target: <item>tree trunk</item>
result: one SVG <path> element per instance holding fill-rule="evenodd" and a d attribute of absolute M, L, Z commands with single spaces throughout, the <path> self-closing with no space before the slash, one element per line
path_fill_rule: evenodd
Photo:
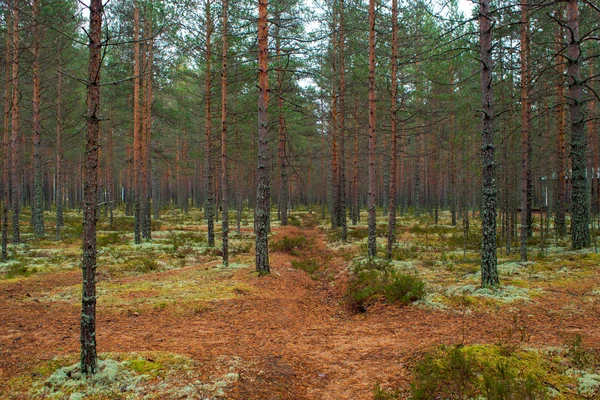
<path fill-rule="evenodd" d="M 258 61 L 259 87 L 258 110 L 258 151 L 257 182 L 257 194 L 255 218 L 256 252 L 256 271 L 261 275 L 270 273 L 268 250 L 268 233 L 270 189 L 269 175 L 268 118 L 268 35 L 267 0 L 259 0 L 258 5 L 259 10 L 258 29 Z"/>
<path fill-rule="evenodd" d="M 481 73 L 482 107 L 482 169 L 483 191 L 482 224 L 482 259 L 481 263 L 482 281 L 482 286 L 494 286 L 499 284 L 497 268 L 496 230 L 496 202 L 497 192 L 495 184 L 495 169 L 494 158 L 495 152 L 493 123 L 494 117 L 492 83 L 493 66 L 492 61 L 492 25 L 490 5 L 490 0 L 481 0 L 479 21 L 480 29 L 480 59 L 482 68 Z"/>
<path fill-rule="evenodd" d="M 33 36 L 33 45 L 32 49 L 33 59 L 32 72 L 33 94 L 32 108 L 33 114 L 33 130 L 32 134 L 33 144 L 33 157 L 34 197 L 32 214 L 33 214 L 35 236 L 39 238 L 45 236 L 44 221 L 44 207 L 43 200 L 41 146 L 41 114 L 40 110 L 41 96 L 41 72 L 39 56 L 40 56 L 41 33 L 40 24 L 36 22 L 39 16 L 40 8 L 39 0 L 33 0 L 32 13 L 32 17 L 34 21 Z"/>
<path fill-rule="evenodd" d="M 19 221 L 20 213 L 20 201 L 21 195 L 20 191 L 21 173 L 19 151 L 19 93 L 18 89 L 19 67 L 19 29 L 18 25 L 19 21 L 19 8 L 20 10 L 19 0 L 13 0 L 12 37 L 12 83 L 11 146 L 11 161 L 12 165 L 11 182 L 12 207 L 13 219 L 13 233 L 12 242 L 16 244 L 20 243 L 20 225 Z"/>
<path fill-rule="evenodd" d="M 212 55 L 211 44 L 211 39 L 213 28 L 211 14 L 210 1 L 206 0 L 205 12 L 206 18 L 206 49 L 205 53 L 206 63 L 205 90 L 205 130 L 206 134 L 205 151 L 205 168 L 206 174 L 205 178 L 206 184 L 205 215 L 207 222 L 208 229 L 207 236 L 208 246 L 213 248 L 215 244 L 214 229 L 214 206 L 212 152 L 212 131 L 211 98 L 211 59 Z"/>
<path fill-rule="evenodd" d="M 354 131 L 353 154 L 353 166 L 352 189 L 352 223 L 355 227 L 358 223 L 360 212 L 359 199 L 359 195 L 358 191 L 359 183 L 358 155 L 359 147 L 359 133 L 360 129 L 358 115 L 358 101 L 359 100 L 355 99 L 354 116 Z"/>
<path fill-rule="evenodd" d="M 555 50 L 556 54 L 555 60 L 557 77 L 556 86 L 556 100 L 557 108 L 556 115 L 557 137 L 557 171 L 555 228 L 557 235 L 561 237 L 566 235 L 565 210 L 566 206 L 566 183 L 565 179 L 566 167 L 566 149 L 565 130 L 566 120 L 565 99 L 564 76 L 564 58 L 561 54 L 563 30 L 560 24 L 557 29 L 556 44 Z"/>
<path fill-rule="evenodd" d="M 577 0 L 567 0 L 567 40 L 568 46 L 567 51 L 569 88 L 568 101 L 571 117 L 571 148 L 572 170 L 572 222 L 571 226 L 572 246 L 575 251 L 590 246 L 589 220 L 590 197 L 588 181 L 586 171 L 587 149 L 587 141 L 583 111 L 582 98 L 582 85 L 580 67 L 580 55 L 581 57 L 579 30 L 579 13 Z"/>
<path fill-rule="evenodd" d="M 150 240 L 152 236 L 152 201 L 153 197 L 152 160 L 151 156 L 152 152 L 151 142 L 152 138 L 152 116 L 153 94 L 153 80 L 154 52 L 153 25 L 152 3 L 150 3 L 149 8 L 146 13 L 146 34 L 147 40 L 146 44 L 147 56 L 147 64 L 145 72 L 146 86 L 144 107 L 145 105 L 145 119 L 146 117 L 144 145 L 145 150 L 143 155 L 145 160 L 144 167 L 144 178 L 143 182 L 144 188 L 144 195 L 143 197 L 145 214 L 143 219 L 144 223 L 142 233 L 144 238 Z"/>
<path fill-rule="evenodd" d="M 97 197 L 98 181 L 98 165 L 100 120 L 99 116 L 100 106 L 100 87 L 101 49 L 101 29 L 103 9 L 102 0 L 91 0 L 90 11 L 90 24 L 88 32 L 89 42 L 89 53 L 87 95 L 87 111 L 86 115 L 87 125 L 84 185 L 84 212 L 83 261 L 82 265 L 83 275 L 81 326 L 81 371 L 85 374 L 93 374 L 97 372 L 97 362 L 96 347 L 97 343 L 95 326 L 96 320 L 96 278 L 95 274 L 97 253 L 96 248 Z"/>
<path fill-rule="evenodd" d="M 62 131 L 63 125 L 62 102 L 62 91 L 61 50 L 59 46 L 58 53 L 57 92 L 56 103 L 56 171 L 55 169 L 56 189 L 56 240 L 60 240 L 61 229 L 64 224 L 63 207 L 63 167 L 62 163 L 63 159 L 63 142 Z"/>
<path fill-rule="evenodd" d="M 134 30 L 133 34 L 134 46 L 133 75 L 134 73 L 133 110 L 133 177 L 133 188 L 132 188 L 134 200 L 134 240 L 136 244 L 141 243 L 141 152 L 142 148 L 141 139 L 140 114 L 140 88 L 141 84 L 140 73 L 140 58 L 139 25 L 139 7 L 138 2 L 134 0 Z"/>
<path fill-rule="evenodd" d="M 375 154 L 376 150 L 376 114 L 375 71 L 375 0 L 369 0 L 369 76 L 368 80 L 369 86 L 369 144 L 368 148 L 369 154 L 369 163 L 368 172 L 369 176 L 368 191 L 368 257 L 375 257 L 377 248 L 376 245 L 376 202 L 375 204 L 376 180 Z"/>
<path fill-rule="evenodd" d="M 333 74 L 331 80 L 332 100 L 331 107 L 331 190 L 332 194 L 331 199 L 331 218 L 332 228 L 335 229 L 339 227 L 339 214 L 340 200 L 339 196 L 340 190 L 339 174 L 340 162 L 339 156 L 338 129 L 339 125 L 338 120 L 339 113 L 338 106 L 339 87 L 338 82 L 338 68 L 337 55 L 339 43 L 337 39 L 338 33 L 336 1 L 332 2 L 332 33 L 331 37 L 332 57 L 332 68 Z"/>
<path fill-rule="evenodd" d="M 8 218 L 10 199 L 10 165 L 11 167 L 9 144 L 9 134 L 11 96 L 11 79 L 12 57 L 11 42 L 12 44 L 12 28 L 11 13 L 7 9 L 6 16 L 6 28 L 7 26 L 6 41 L 5 72 L 4 115 L 3 134 L 3 182 L 2 189 L 3 189 L 2 198 L 2 260 L 6 261 L 8 257 L 7 249 L 8 239 Z"/>
<path fill-rule="evenodd" d="M 221 198 L 222 204 L 222 257 L 224 266 L 228 266 L 229 262 L 228 243 L 229 224 L 228 199 L 228 185 L 227 162 L 227 79 L 228 57 L 228 0 L 222 0 L 222 60 L 221 83 L 221 163 L 221 186 L 222 194 Z"/>
<path fill-rule="evenodd" d="M 397 73 L 398 33 L 398 7 L 397 0 L 392 0 L 392 18 L 391 69 L 391 105 L 390 109 L 391 129 L 391 156 L 390 173 L 389 196 L 388 229 L 388 236 L 387 255 L 388 261 L 392 259 L 393 248 L 395 240 L 396 230 L 396 210 L 397 158 L 397 104 L 398 92 Z"/>
<path fill-rule="evenodd" d="M 276 19 L 278 23 L 275 28 L 275 43 L 276 59 L 278 64 L 277 71 L 277 85 L 278 97 L 277 101 L 278 113 L 278 137 L 279 135 L 278 151 L 280 171 L 279 193 L 278 200 L 278 213 L 282 227 L 288 225 L 288 205 L 289 201 L 288 196 L 288 184 L 287 157 L 286 153 L 287 139 L 283 106 L 283 75 L 281 55 L 281 41 L 280 34 L 281 16 L 279 11 Z"/>
<path fill-rule="evenodd" d="M 530 151 L 531 147 L 530 143 L 531 139 L 530 118 L 531 105 L 529 95 L 529 33 L 529 22 L 527 0 L 521 0 L 521 35 L 520 39 L 521 79 L 521 239 L 521 243 L 520 254 L 522 262 L 527 261 L 527 243 L 529 228 L 529 215 L 531 195 L 530 184 L 531 184 Z"/>
<path fill-rule="evenodd" d="M 338 196 L 339 200 L 338 211 L 338 224 L 341 229 L 341 237 L 342 241 L 346 241 L 347 237 L 346 204 L 345 148 L 345 138 L 346 134 L 345 117 L 346 110 L 345 107 L 345 93 L 346 89 L 345 76 L 345 31 L 344 16 L 345 12 L 344 3 L 345 0 L 340 0 L 339 47 L 339 74 L 340 78 L 339 85 L 339 115 L 338 119 L 339 127 L 338 131 L 339 137 L 339 175 Z"/>

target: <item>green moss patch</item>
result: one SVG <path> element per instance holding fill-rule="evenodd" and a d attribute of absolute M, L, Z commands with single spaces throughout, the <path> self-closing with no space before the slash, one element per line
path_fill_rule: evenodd
<path fill-rule="evenodd" d="M 212 398 L 224 396 L 226 392 L 239 378 L 235 363 L 223 361 L 225 373 L 205 380 L 198 379 L 198 374 L 195 370 L 196 364 L 193 359 L 176 354 L 160 352 L 149 352 L 145 353 L 107 353 L 99 355 L 98 372 L 88 377 L 81 373 L 79 363 L 74 363 L 74 357 L 58 359 L 40 364 L 31 373 L 25 374 L 11 380 L 10 385 L 14 398 L 20 397 L 74 400 L 81 399 L 103 400 L 108 399 L 153 399 L 176 398 Z"/>

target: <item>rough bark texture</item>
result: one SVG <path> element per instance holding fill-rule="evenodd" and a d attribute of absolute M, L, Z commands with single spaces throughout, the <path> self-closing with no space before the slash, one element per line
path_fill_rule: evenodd
<path fill-rule="evenodd" d="M 34 21 L 32 54 L 33 56 L 32 75 L 33 91 L 32 108 L 33 116 L 33 130 L 32 134 L 33 144 L 34 192 L 33 210 L 34 232 L 36 237 L 43 237 L 45 233 L 44 224 L 44 208 L 42 173 L 41 146 L 41 114 L 40 110 L 41 98 L 41 82 L 40 53 L 41 37 L 42 33 L 40 28 L 40 24 L 36 22 L 38 18 L 40 10 L 39 0 L 33 0 L 32 15 Z"/>
<path fill-rule="evenodd" d="M 133 75 L 134 73 L 133 110 L 133 174 L 134 180 L 133 184 L 134 208 L 134 240 L 136 244 L 141 243 L 141 171 L 141 151 L 142 147 L 141 140 L 140 113 L 140 88 L 141 84 L 140 73 L 140 53 L 139 30 L 139 9 L 138 2 L 134 0 L 134 29 L 133 34 L 134 46 Z"/>
<path fill-rule="evenodd" d="M 101 48 L 102 0 L 91 0 L 90 10 L 89 43 L 89 53 L 87 95 L 87 111 L 86 116 L 87 122 L 86 149 L 84 177 L 84 214 L 83 261 L 82 265 L 83 277 L 81 325 L 81 371 L 86 374 L 92 374 L 97 372 L 96 337 L 95 325 L 96 321 L 96 279 L 95 275 L 96 265 L 96 241 L 98 166 L 100 119 L 98 114 L 100 109 L 100 86 Z"/>
<path fill-rule="evenodd" d="M 206 185 L 205 212 L 205 217 L 207 221 L 208 230 L 207 235 L 208 246 L 213 248 L 215 244 L 214 229 L 214 198 L 213 177 L 212 154 L 212 126 L 211 103 L 211 59 L 212 55 L 211 44 L 211 39 L 213 28 L 211 14 L 210 1 L 206 0 L 206 6 L 205 10 L 206 20 L 206 49 L 205 53 L 206 63 L 205 90 L 205 131 L 206 135 L 205 148 L 205 169 L 206 173 L 205 177 Z"/>
<path fill-rule="evenodd" d="M 353 152 L 353 160 L 352 195 L 352 224 L 357 225 L 359 218 L 360 214 L 359 195 L 359 173 L 358 162 L 359 140 L 359 130 L 360 130 L 358 114 L 358 101 L 359 100 L 355 99 L 354 116 L 354 129 Z"/>
<path fill-rule="evenodd" d="M 338 33 L 337 13 L 336 6 L 336 0 L 332 5 L 332 33 L 331 37 L 332 57 L 332 68 L 333 74 L 331 80 L 332 101 L 331 106 L 331 193 L 331 219 L 332 229 L 339 228 L 339 209 L 340 205 L 339 190 L 340 181 L 339 168 L 340 161 L 339 156 L 338 130 L 339 126 L 338 119 L 339 115 L 338 102 L 339 91 L 338 74 L 338 60 L 337 56 L 339 43 L 337 39 Z"/>
<path fill-rule="evenodd" d="M 270 273 L 268 250 L 269 208 L 270 190 L 268 157 L 269 159 L 268 142 L 269 137 L 268 128 L 268 32 L 267 7 L 267 0 L 259 0 L 258 5 L 259 10 L 258 29 L 258 64 L 259 86 L 258 109 L 258 143 L 257 192 L 255 219 L 256 251 L 256 270 L 260 275 Z"/>
<path fill-rule="evenodd" d="M 153 31 L 152 8 L 151 1 L 146 12 L 145 28 L 146 30 L 145 34 L 147 38 L 146 47 L 146 54 L 147 52 L 145 75 L 146 82 L 145 89 L 145 102 L 144 100 L 145 114 L 144 151 L 143 155 L 144 159 L 144 178 L 143 182 L 144 192 L 143 196 L 144 210 L 142 232 L 143 239 L 151 239 L 152 221 L 152 204 L 153 195 L 152 188 L 153 184 L 152 179 L 152 162 L 151 155 L 152 149 L 151 145 L 152 133 L 152 116 L 153 94 L 153 84 L 154 46 Z"/>
<path fill-rule="evenodd" d="M 10 140 L 9 135 L 10 116 L 11 94 L 11 83 L 12 53 L 11 49 L 12 37 L 12 25 L 10 11 L 6 11 L 6 23 L 7 27 L 6 40 L 5 75 L 4 112 L 3 131 L 3 183 L 2 187 L 3 191 L 2 196 L 2 259 L 4 262 L 8 257 L 7 249 L 8 239 L 8 218 L 10 199 L 10 155 L 9 144 Z"/>
<path fill-rule="evenodd" d="M 368 252 L 368 257 L 376 257 L 376 206 L 375 199 L 376 191 L 376 175 L 375 165 L 376 137 L 375 126 L 376 120 L 375 116 L 376 108 L 375 77 L 375 0 L 369 0 L 369 76 L 368 80 L 369 88 L 369 142 L 368 151 L 369 151 L 368 170 L 368 244 L 367 248 Z"/>
<path fill-rule="evenodd" d="M 480 30 L 480 59 L 482 68 L 481 73 L 482 107 L 482 169 L 483 191 L 482 222 L 482 259 L 481 263 L 482 281 L 482 286 L 494 286 L 499 284 L 497 265 L 496 232 L 496 208 L 497 196 L 494 157 L 495 152 L 493 123 L 494 117 L 492 83 L 492 73 L 493 69 L 492 58 L 492 25 L 490 5 L 490 0 L 481 0 L 479 20 Z"/>
<path fill-rule="evenodd" d="M 341 237 L 342 241 L 346 241 L 347 237 L 346 204 L 346 194 L 345 155 L 345 138 L 346 134 L 345 117 L 346 110 L 345 107 L 345 93 L 346 89 L 345 76 L 345 33 L 344 16 L 345 12 L 344 5 L 344 0 L 340 0 L 339 13 L 340 13 L 339 40 L 339 74 L 340 78 L 339 85 L 339 116 L 338 120 L 339 126 L 339 176 L 338 195 L 339 201 L 337 218 L 339 227 L 341 228 Z"/>
<path fill-rule="evenodd" d="M 579 31 L 579 13 L 577 0 L 568 0 L 567 5 L 567 40 L 568 46 L 567 50 L 568 70 L 567 75 L 569 87 L 568 100 L 571 118 L 571 148 L 572 170 L 572 223 L 571 227 L 572 247 L 576 250 L 590 246 L 589 217 L 590 200 L 589 185 L 586 172 L 587 148 L 587 137 L 584 120 L 582 98 L 582 84 L 580 68 L 580 59 L 581 53 Z"/>
<path fill-rule="evenodd" d="M 21 173 L 19 151 L 19 93 L 18 89 L 19 73 L 19 30 L 18 26 L 19 20 L 19 11 L 20 7 L 19 0 L 13 0 L 12 31 L 12 76 L 11 139 L 11 162 L 12 166 L 11 179 L 11 188 L 13 233 L 12 242 L 16 244 L 20 242 L 20 225 L 19 221 L 20 215 L 20 181 Z"/>
<path fill-rule="evenodd" d="M 556 115 L 557 137 L 557 183 L 556 188 L 555 227 L 557 235 L 562 236 L 566 235 L 566 224 L 565 220 L 566 204 L 566 183 L 565 179 L 566 169 L 566 150 L 565 129 L 566 121 L 564 75 L 564 58 L 560 53 L 562 46 L 563 28 L 559 25 L 557 30 L 556 45 L 556 56 L 555 58 L 557 78 L 556 85 L 556 102 L 557 106 Z"/>
<path fill-rule="evenodd" d="M 531 139 L 530 118 L 531 105 L 529 95 L 529 25 L 529 21 L 527 5 L 527 0 L 521 0 L 521 32 L 520 41 L 521 79 L 521 239 L 521 246 L 520 251 L 521 261 L 527 261 L 527 243 L 529 228 L 529 216 L 528 211 L 531 207 L 530 200 L 530 185 L 531 179 L 530 156 L 530 143 Z"/>
<path fill-rule="evenodd" d="M 57 85 L 56 112 L 56 168 L 55 172 L 56 186 L 56 239 L 60 241 L 61 229 L 64 224 L 63 207 L 63 172 L 62 168 L 63 154 L 63 139 L 62 135 L 63 121 L 61 97 L 62 97 L 62 81 L 61 60 L 60 49 L 59 47 L 58 58 Z"/>
<path fill-rule="evenodd" d="M 397 77 L 398 27 L 398 7 L 397 0 L 392 0 L 392 39 L 391 62 L 391 105 L 390 109 L 391 129 L 391 154 L 390 173 L 389 196 L 388 233 L 387 256 L 388 260 L 392 259 L 393 248 L 395 240 L 396 230 L 396 210 L 397 158 L 397 108 L 398 88 Z"/>
<path fill-rule="evenodd" d="M 278 97 L 277 101 L 278 113 L 278 137 L 279 135 L 278 151 L 280 171 L 280 179 L 278 203 L 278 211 L 282 227 L 288 225 L 288 183 L 287 160 L 286 150 L 287 144 L 287 138 L 283 105 L 283 67 L 281 57 L 281 43 L 279 31 L 279 27 L 281 23 L 281 17 L 279 14 L 277 17 L 278 22 L 275 33 L 275 40 L 276 58 L 278 63 L 277 74 L 277 83 Z"/>
<path fill-rule="evenodd" d="M 228 4 L 227 0 L 222 0 L 222 59 L 221 82 L 221 167 L 222 213 L 222 252 L 223 266 L 229 265 L 228 241 L 229 223 L 228 198 L 228 182 L 227 159 L 227 79 L 228 57 Z"/>

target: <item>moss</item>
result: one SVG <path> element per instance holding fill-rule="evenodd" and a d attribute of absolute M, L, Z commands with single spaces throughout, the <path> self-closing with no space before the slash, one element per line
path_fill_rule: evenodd
<path fill-rule="evenodd" d="M 518 399 L 542 399 L 550 397 L 550 388 L 564 387 L 574 381 L 563 375 L 558 365 L 545 358 L 541 353 L 534 351 L 517 350 L 508 354 L 500 347 L 487 345 L 476 345 L 464 347 L 441 347 L 427 354 L 424 359 L 415 366 L 411 392 L 414 399 L 455 398 Z"/>
<path fill-rule="evenodd" d="M 86 377 L 79 372 L 79 363 L 73 364 L 75 357 L 62 358 L 42 363 L 32 372 L 26 373 L 10 381 L 11 394 L 16 398 L 81 399 L 105 400 L 118 399 L 205 398 L 225 396 L 228 388 L 239 379 L 240 359 L 219 358 L 216 362 L 220 368 L 228 371 L 204 381 L 199 381 L 194 361 L 190 358 L 170 353 L 158 352 L 146 352 L 144 353 L 105 353 L 100 355 L 99 370 L 97 374 Z"/>

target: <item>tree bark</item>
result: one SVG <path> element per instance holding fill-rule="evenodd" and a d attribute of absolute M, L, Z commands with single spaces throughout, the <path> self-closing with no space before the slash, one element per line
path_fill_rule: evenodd
<path fill-rule="evenodd" d="M 571 148 L 572 170 L 572 222 L 571 226 L 572 248 L 576 250 L 590 246 L 589 219 L 590 198 L 589 187 L 586 170 L 587 150 L 587 136 L 583 112 L 582 89 L 582 82 L 580 68 L 580 59 L 581 53 L 579 31 L 579 12 L 577 0 L 567 0 L 567 41 L 568 45 L 567 52 L 568 70 L 567 74 L 569 85 L 568 101 L 571 117 Z"/>
<path fill-rule="evenodd" d="M 494 160 L 495 152 L 493 123 L 494 117 L 493 102 L 492 79 L 493 66 L 492 59 L 492 22 L 490 6 L 490 0 L 480 0 L 480 13 L 479 17 L 480 35 L 481 84 L 482 96 L 482 164 L 483 196 L 482 219 L 482 259 L 481 263 L 482 281 L 482 286 L 494 286 L 499 284 L 497 265 L 496 230 L 496 211 L 497 193 L 495 181 L 495 167 Z"/>
<path fill-rule="evenodd" d="M 101 51 L 102 46 L 101 37 L 101 31 L 103 8 L 102 0 L 91 0 L 90 9 L 90 22 L 88 34 L 89 40 L 89 54 L 87 92 L 87 111 L 86 115 L 87 125 L 84 185 L 84 214 L 83 261 L 82 265 L 83 275 L 81 325 L 81 371 L 85 374 L 93 374 L 97 372 L 96 338 L 96 278 L 95 274 L 96 266 L 96 238 L 98 171 L 100 120 L 99 116 L 100 106 L 100 85 Z"/>
<path fill-rule="evenodd" d="M 388 231 L 387 260 L 392 260 L 393 247 L 395 242 L 396 228 L 396 210 L 397 158 L 397 109 L 398 91 L 397 72 L 398 34 L 398 4 L 397 0 L 392 0 L 392 18 L 391 69 L 391 105 L 390 109 L 391 129 L 391 158 L 390 173 L 389 196 Z"/>
<path fill-rule="evenodd" d="M 41 96 L 41 87 L 40 48 L 42 37 L 40 25 L 37 20 L 39 16 L 40 8 L 40 0 L 33 0 L 32 15 L 34 25 L 33 30 L 33 40 L 32 53 L 33 57 L 32 72 L 33 94 L 32 104 L 33 120 L 33 130 L 32 134 L 33 144 L 33 157 L 34 193 L 33 210 L 34 230 L 35 236 L 39 238 L 45 236 L 44 221 L 44 215 L 42 171 L 41 148 L 41 114 L 40 110 Z"/>
<path fill-rule="evenodd" d="M 143 182 L 144 188 L 144 194 L 143 198 L 144 206 L 144 213 L 142 234 L 143 238 L 150 240 L 152 237 L 152 205 L 153 193 L 152 188 L 153 184 L 152 179 L 152 160 L 151 156 L 152 150 L 151 144 L 152 136 L 152 107 L 153 103 L 154 51 L 152 1 L 151 1 L 146 12 L 146 17 L 145 34 L 147 38 L 146 43 L 146 59 L 147 63 L 145 71 L 145 77 L 146 81 L 145 90 L 145 99 L 144 103 L 146 123 L 145 124 L 144 147 L 144 178 Z"/>
<path fill-rule="evenodd" d="M 566 120 L 565 99 L 564 76 L 564 58 L 560 53 L 562 46 L 563 30 L 560 24 L 557 29 L 556 38 L 556 45 L 555 49 L 556 53 L 555 61 L 557 78 L 556 83 L 556 102 L 557 106 L 556 115 L 557 137 L 557 171 L 555 228 L 558 236 L 562 236 L 566 235 L 565 211 L 566 207 L 566 183 L 565 179 L 566 169 L 566 149 L 565 130 Z"/>
<path fill-rule="evenodd" d="M 61 56 L 61 49 L 59 43 L 58 55 L 57 87 L 56 108 L 56 171 L 55 169 L 56 189 L 56 240 L 60 240 L 61 229 L 64 224 L 63 207 L 63 135 L 63 131 L 62 94 L 62 74 L 61 67 L 62 63 Z"/>
<path fill-rule="evenodd" d="M 206 0 L 205 10 L 206 22 L 206 47 L 205 51 L 206 65 L 205 88 L 205 131 L 206 135 L 205 150 L 206 191 L 205 208 L 205 217 L 207 221 L 208 230 L 207 235 L 208 246 L 213 248 L 215 244 L 214 229 L 214 198 L 213 177 L 212 154 L 212 126 L 211 103 L 211 59 L 212 55 L 211 44 L 211 38 L 213 30 L 213 26 L 211 14 L 210 0 Z"/>
<path fill-rule="evenodd" d="M 277 83 L 278 97 L 277 101 L 278 113 L 278 132 L 279 136 L 278 151 L 280 170 L 280 179 L 278 203 L 278 209 L 282 227 L 288 225 L 288 205 L 289 201 L 288 196 L 289 185 L 288 183 L 287 160 L 286 150 L 287 144 L 287 138 L 283 105 L 283 69 L 281 57 L 281 43 L 280 34 L 281 16 L 279 11 L 277 17 L 278 23 L 275 29 L 275 43 L 276 57 L 278 65 L 277 72 Z"/>
<path fill-rule="evenodd" d="M 21 170 L 19 152 L 19 93 L 18 89 L 19 73 L 19 33 L 18 29 L 19 19 L 19 8 L 20 10 L 19 0 L 13 0 L 12 31 L 12 80 L 11 135 L 11 160 L 12 166 L 11 181 L 11 185 L 13 232 L 12 242 L 16 244 L 20 243 L 20 225 L 19 221 L 20 215 L 20 197 L 21 199 L 20 186 Z"/>
<path fill-rule="evenodd" d="M 527 243 L 529 228 L 529 216 L 531 193 L 530 189 L 531 177 L 530 157 L 531 125 L 530 120 L 531 106 L 529 94 L 529 22 L 527 0 L 521 0 L 521 31 L 520 36 L 521 82 L 521 239 L 520 257 L 522 262 L 527 261 Z"/>
<path fill-rule="evenodd" d="M 368 173 L 369 177 L 368 190 L 368 257 L 375 257 L 377 248 L 376 245 L 376 205 L 375 201 L 376 183 L 375 154 L 376 148 L 376 104 L 375 81 L 375 0 L 369 0 L 369 73 L 368 77 L 369 93 L 369 144 L 368 148 L 369 154 L 369 160 Z"/>
<path fill-rule="evenodd" d="M 258 63 L 259 87 L 258 110 L 258 151 L 257 182 L 257 195 L 255 216 L 256 254 L 256 271 L 261 275 L 270 273 L 268 250 L 268 239 L 270 184 L 269 180 L 268 117 L 268 35 L 267 0 L 259 0 L 258 5 L 259 10 L 258 29 Z"/>
<path fill-rule="evenodd" d="M 3 136 L 3 183 L 2 187 L 3 191 L 2 196 L 2 259 L 5 262 L 8 258 L 7 248 L 8 242 L 8 218 L 10 199 L 10 166 L 11 166 L 9 145 L 10 141 L 9 133 L 10 117 L 11 95 L 12 91 L 11 84 L 12 52 L 11 48 L 12 40 L 12 29 L 11 12 L 7 9 L 6 16 L 6 28 L 7 26 L 6 41 L 5 74 L 4 113 Z"/>
<path fill-rule="evenodd" d="M 338 131 L 339 137 L 339 175 L 338 196 L 339 200 L 338 211 L 338 224 L 341 229 L 341 237 L 342 241 L 347 241 L 346 199 L 345 150 L 345 138 L 346 134 L 345 117 L 346 110 L 345 103 L 346 82 L 345 77 L 345 30 L 344 17 L 345 13 L 344 0 L 340 0 L 339 15 L 340 13 L 339 26 L 339 74 L 340 78 L 339 85 L 339 115 L 338 119 L 339 127 Z"/>
<path fill-rule="evenodd" d="M 221 186 L 222 194 L 221 198 L 222 204 L 222 257 L 224 266 L 229 266 L 228 237 L 229 230 L 228 191 L 227 148 L 227 79 L 228 57 L 228 0 L 222 0 L 222 59 L 221 82 L 221 174 Z"/>
<path fill-rule="evenodd" d="M 134 46 L 133 75 L 134 73 L 133 110 L 133 173 L 134 221 L 134 240 L 136 244 L 141 243 L 141 183 L 142 179 L 141 162 L 141 157 L 142 145 L 141 141 L 140 100 L 140 88 L 141 84 L 140 71 L 139 10 L 138 0 L 134 0 L 134 30 L 133 34 Z"/>

